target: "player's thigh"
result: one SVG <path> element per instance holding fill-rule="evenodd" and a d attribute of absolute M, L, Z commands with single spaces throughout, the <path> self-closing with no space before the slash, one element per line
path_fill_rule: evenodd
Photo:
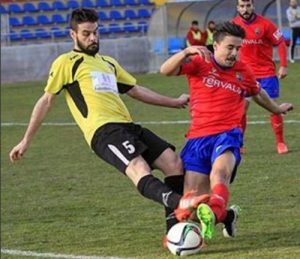
<path fill-rule="evenodd" d="M 164 140 L 148 129 L 142 127 L 142 132 L 140 140 L 146 145 L 147 149 L 142 155 L 143 157 L 148 163 L 152 168 L 157 168 L 161 169 L 165 171 L 169 171 L 180 167 L 180 161 L 177 156 L 175 152 L 175 147 L 171 144 Z M 162 164 L 165 163 L 165 165 Z"/>
<path fill-rule="evenodd" d="M 177 175 L 181 175 L 183 174 L 183 170 L 181 158 L 170 148 L 167 148 L 167 149 L 163 151 L 159 157 L 154 161 L 153 166 L 153 167 L 161 170 L 166 176 Z"/>
<path fill-rule="evenodd" d="M 102 127 L 95 135 L 92 140 L 92 148 L 95 153 L 101 158 L 108 163 L 115 167 L 124 174 L 127 167 L 133 159 L 139 156 L 147 150 L 147 146 L 143 142 L 139 140 L 138 133 L 135 133 L 135 128 L 133 124 L 128 124 L 115 123 L 111 124 L 108 124 Z"/>
<path fill-rule="evenodd" d="M 136 157 L 131 160 L 126 168 L 125 173 L 129 179 L 133 182 L 135 186 L 137 186 L 140 179 L 147 175 L 151 174 L 151 170 L 148 164 L 144 159 L 142 156 L 137 156 L 139 157 Z"/>
<path fill-rule="evenodd" d="M 211 192 L 210 191 L 210 184 L 209 175 L 207 174 L 202 173 L 193 171 L 186 171 L 185 175 L 184 184 L 184 193 L 191 191 L 196 191 L 199 195 L 203 194 Z"/>
<path fill-rule="evenodd" d="M 226 150 L 226 151 L 216 158 L 214 162 L 213 163 L 211 172 L 210 177 L 212 187 L 216 184 L 221 183 L 225 183 L 229 185 L 231 179 L 232 173 L 233 173 L 237 163 L 236 158 L 232 151 L 230 150 Z"/>

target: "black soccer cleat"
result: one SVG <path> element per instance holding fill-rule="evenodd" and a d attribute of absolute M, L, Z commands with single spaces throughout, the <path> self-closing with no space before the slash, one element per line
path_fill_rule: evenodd
<path fill-rule="evenodd" d="M 236 235 L 236 226 L 237 220 L 241 210 L 239 206 L 237 205 L 232 205 L 229 210 L 228 209 L 227 215 L 223 223 L 224 223 L 223 232 L 224 237 L 231 238 L 235 237 Z"/>

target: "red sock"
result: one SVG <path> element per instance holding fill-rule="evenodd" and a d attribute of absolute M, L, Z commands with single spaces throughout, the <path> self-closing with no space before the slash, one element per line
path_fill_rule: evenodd
<path fill-rule="evenodd" d="M 271 114 L 270 116 L 270 120 L 273 131 L 275 135 L 276 141 L 277 144 L 281 142 L 284 142 L 283 133 L 283 118 L 281 114 Z"/>
<path fill-rule="evenodd" d="M 241 126 L 243 134 L 244 136 L 245 134 L 246 129 L 247 125 L 247 116 L 246 112 L 245 112 L 241 120 Z"/>
<path fill-rule="evenodd" d="M 212 194 L 208 203 L 209 207 L 210 206 L 216 217 L 217 222 L 222 222 L 225 218 L 227 213 L 226 209 L 229 197 L 229 192 L 228 187 L 224 184 L 220 183 L 220 184 L 215 185 L 212 191 Z"/>

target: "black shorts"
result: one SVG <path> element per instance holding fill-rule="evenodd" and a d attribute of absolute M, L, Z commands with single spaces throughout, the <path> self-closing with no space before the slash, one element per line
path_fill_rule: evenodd
<path fill-rule="evenodd" d="M 102 159 L 115 167 L 124 174 L 130 161 L 140 155 L 143 157 L 150 167 L 157 158 L 168 148 L 175 150 L 175 147 L 162 139 L 149 130 L 133 123 L 108 123 L 98 129 L 95 133 L 92 139 L 91 146 L 94 152 Z"/>

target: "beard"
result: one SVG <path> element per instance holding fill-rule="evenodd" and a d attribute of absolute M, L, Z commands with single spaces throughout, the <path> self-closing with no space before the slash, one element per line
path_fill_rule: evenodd
<path fill-rule="evenodd" d="M 236 62 L 237 58 L 235 57 L 230 57 L 226 59 L 226 61 L 231 62 Z"/>
<path fill-rule="evenodd" d="M 252 17 L 253 16 L 253 12 L 251 13 L 246 12 L 246 13 L 243 14 L 239 13 L 240 17 L 241 17 L 245 20 L 250 20 Z"/>
<path fill-rule="evenodd" d="M 88 55 L 92 55 L 93 56 L 99 52 L 99 38 L 98 41 L 91 44 L 87 46 L 84 46 L 82 42 L 81 43 L 77 37 L 77 44 L 80 50 L 86 54 Z"/>

